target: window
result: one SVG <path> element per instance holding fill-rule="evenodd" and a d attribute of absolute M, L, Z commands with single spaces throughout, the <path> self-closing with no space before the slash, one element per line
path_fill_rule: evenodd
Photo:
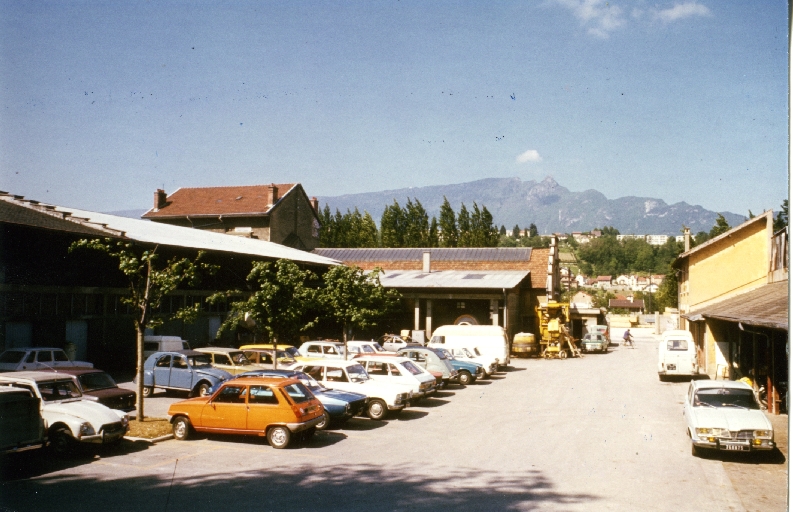
<path fill-rule="evenodd" d="M 310 400 L 314 397 L 307 388 L 301 383 L 297 383 L 289 385 L 283 388 L 295 404 L 299 404 Z"/>
<path fill-rule="evenodd" d="M 301 370 L 316 380 L 323 380 L 322 371 L 324 367 L 318 366 L 307 366 Z"/>
<path fill-rule="evenodd" d="M 220 365 L 232 365 L 231 361 L 227 355 L 223 354 L 215 354 L 213 355 L 214 361 L 214 363 Z"/>
<path fill-rule="evenodd" d="M 38 354 L 37 358 L 37 362 L 51 362 L 52 360 L 52 352 L 50 351 L 39 351 Z"/>
<path fill-rule="evenodd" d="M 169 368 L 171 364 L 171 355 L 167 355 L 157 360 L 155 366 L 159 368 Z"/>
<path fill-rule="evenodd" d="M 371 361 L 367 363 L 366 369 L 369 374 L 374 375 L 383 376 L 387 376 L 388 372 L 386 363 L 380 363 Z"/>
<path fill-rule="evenodd" d="M 187 361 L 186 358 L 182 357 L 174 357 L 173 363 L 173 367 L 175 368 L 182 369 L 187 369 L 188 367 Z"/>
<path fill-rule="evenodd" d="M 0 363 L 19 363 L 25 355 L 25 351 L 7 350 L 0 355 Z"/>
<path fill-rule="evenodd" d="M 25 363 L 33 363 L 35 360 L 36 356 L 36 352 L 34 351 L 35 352 L 31 352 L 26 359 Z"/>
<path fill-rule="evenodd" d="M 245 403 L 245 388 L 240 386 L 226 386 L 218 393 L 214 400 L 217 403 Z"/>
<path fill-rule="evenodd" d="M 688 351 L 688 340 L 667 340 L 667 351 Z"/>
<path fill-rule="evenodd" d="M 272 389 L 266 386 L 250 386 L 250 392 L 249 403 L 256 404 L 266 404 L 277 405 L 278 401 Z"/>
<path fill-rule="evenodd" d="M 155 352 L 159 350 L 159 343 L 155 342 L 144 342 L 144 350 L 148 352 Z"/>
<path fill-rule="evenodd" d="M 315 345 L 311 345 L 307 348 L 307 352 L 310 353 L 321 353 L 320 347 Z"/>
<path fill-rule="evenodd" d="M 338 353 L 334 347 L 332 346 L 327 346 L 325 347 L 324 348 L 324 353 L 327 354 L 331 354 L 335 355 Z"/>
<path fill-rule="evenodd" d="M 54 361 L 66 362 L 70 361 L 67 356 L 65 352 L 61 350 L 58 350 L 54 351 Z"/>
<path fill-rule="evenodd" d="M 327 380 L 333 382 L 348 382 L 347 376 L 345 374 L 343 368 L 333 367 L 327 367 L 326 370 Z"/>
<path fill-rule="evenodd" d="M 403 367 L 407 369 L 412 375 L 417 375 L 422 373 L 422 370 L 420 368 L 410 361 L 405 361 L 401 363 Z"/>
<path fill-rule="evenodd" d="M 400 376 L 401 374 L 399 370 L 396 365 L 389 363 L 388 365 L 391 375 L 396 376 Z"/>

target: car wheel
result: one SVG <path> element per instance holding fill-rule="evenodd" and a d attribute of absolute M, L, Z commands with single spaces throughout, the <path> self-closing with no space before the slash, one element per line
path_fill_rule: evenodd
<path fill-rule="evenodd" d="M 316 427 L 317 430 L 323 430 L 327 429 L 330 425 L 331 421 L 331 418 L 327 410 L 323 411 L 323 418 L 320 423 L 317 424 Z"/>
<path fill-rule="evenodd" d="M 144 386 L 143 389 L 143 393 L 142 393 L 144 397 L 148 397 L 152 395 L 154 391 L 154 390 L 153 386 Z"/>
<path fill-rule="evenodd" d="M 267 434 L 267 438 L 270 445 L 274 448 L 279 449 L 283 449 L 289 444 L 291 437 L 291 431 L 287 427 L 281 426 L 275 426 L 270 429 Z"/>
<path fill-rule="evenodd" d="M 209 393 L 210 386 L 207 382 L 202 382 L 196 387 L 194 392 L 194 396 L 200 397 L 207 396 Z"/>
<path fill-rule="evenodd" d="M 465 386 L 469 385 L 473 382 L 473 378 L 469 371 L 461 371 L 458 380 L 460 384 Z"/>
<path fill-rule="evenodd" d="M 692 456 L 698 457 L 702 457 L 702 450 L 694 444 L 692 442 L 691 448 L 691 452 Z"/>
<path fill-rule="evenodd" d="M 49 438 L 49 446 L 56 455 L 61 456 L 70 454 L 76 448 L 76 441 L 70 431 L 67 427 L 59 427 L 50 433 Z"/>
<path fill-rule="evenodd" d="M 191 426 L 189 420 L 185 417 L 179 417 L 173 420 L 173 431 L 174 439 L 179 440 L 185 440 L 189 438 Z"/>
<path fill-rule="evenodd" d="M 559 355 L 560 359 L 565 359 L 567 358 L 567 354 L 566 350 L 560 350 Z"/>
<path fill-rule="evenodd" d="M 384 401 L 378 399 L 374 399 L 369 402 L 367 409 L 367 416 L 371 419 L 376 420 L 380 420 L 384 419 L 387 414 L 388 409 Z"/>

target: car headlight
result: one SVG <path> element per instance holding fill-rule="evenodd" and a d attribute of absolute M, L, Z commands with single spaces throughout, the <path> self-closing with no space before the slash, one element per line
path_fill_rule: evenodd
<path fill-rule="evenodd" d="M 773 431 L 769 430 L 755 430 L 754 433 L 754 437 L 758 439 L 772 439 L 773 437 Z"/>
<path fill-rule="evenodd" d="M 124 415 L 121 419 L 122 425 L 126 426 L 124 427 L 128 426 L 129 422 L 129 418 L 128 415 Z"/>
<path fill-rule="evenodd" d="M 345 405 L 345 412 L 348 413 L 350 412 L 351 406 L 349 402 L 348 401 Z"/>
<path fill-rule="evenodd" d="M 95 431 L 93 427 L 90 423 L 86 422 L 85 422 L 80 425 L 80 435 L 83 436 L 95 435 Z"/>
<path fill-rule="evenodd" d="M 727 429 L 719 428 L 697 428 L 696 431 L 698 436 L 707 436 L 725 438 L 731 438 L 729 431 Z"/>

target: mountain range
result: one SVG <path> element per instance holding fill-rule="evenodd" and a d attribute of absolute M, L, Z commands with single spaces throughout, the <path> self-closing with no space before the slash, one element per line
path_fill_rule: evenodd
<path fill-rule="evenodd" d="M 357 207 L 361 213 L 368 211 L 378 224 L 384 208 L 395 200 L 404 207 L 408 198 L 419 200 L 431 217 L 439 215 L 439 210 L 445 195 L 456 213 L 463 203 L 470 212 L 474 203 L 486 206 L 492 215 L 496 226 L 504 225 L 509 232 L 515 224 L 524 229 L 534 222 L 540 234 L 559 232 L 585 231 L 611 225 L 623 234 L 653 234 L 680 235 L 683 225 L 688 226 L 692 232 L 709 231 L 714 226 L 717 213 L 698 206 L 680 202 L 670 205 L 657 198 L 629 196 L 610 200 L 600 192 L 592 189 L 581 192 L 572 192 L 559 184 L 550 176 L 541 181 L 523 181 L 518 178 L 490 178 L 458 184 L 406 188 L 386 191 L 319 197 L 320 208 L 329 205 L 333 213 L 337 208 L 343 213 Z M 719 211 L 732 227 L 746 220 L 746 216 Z"/>

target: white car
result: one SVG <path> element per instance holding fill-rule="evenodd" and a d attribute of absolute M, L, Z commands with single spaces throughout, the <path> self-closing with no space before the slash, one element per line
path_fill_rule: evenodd
<path fill-rule="evenodd" d="M 309 341 L 302 344 L 298 349 L 301 356 L 315 358 L 341 359 L 345 358 L 344 346 L 343 343 L 327 341 Z"/>
<path fill-rule="evenodd" d="M 405 408 L 412 396 L 410 386 L 379 381 L 372 379 L 361 364 L 356 360 L 349 361 L 326 359 L 297 364 L 290 369 L 302 371 L 308 374 L 327 388 L 364 394 L 368 397 L 366 412 L 371 419 L 380 420 L 385 418 L 389 411 L 398 412 Z"/>
<path fill-rule="evenodd" d="M 407 358 L 391 355 L 364 355 L 354 359 L 363 366 L 372 379 L 406 385 L 410 387 L 413 399 L 428 396 L 435 392 L 436 379 L 432 374 L 417 365 Z"/>
<path fill-rule="evenodd" d="M 0 375 L 0 386 L 11 386 L 29 390 L 40 400 L 41 414 L 46 424 L 49 446 L 58 454 L 70 453 L 78 443 L 100 443 L 111 444 L 120 442 L 129 429 L 128 416 L 124 412 L 106 407 L 98 402 L 84 399 L 80 391 L 70 375 L 61 375 L 51 372 L 24 371 Z"/>
<path fill-rule="evenodd" d="M 703 450 L 715 450 L 748 452 L 757 451 L 769 451 L 775 448 L 773 428 L 769 420 L 760 408 L 752 388 L 743 382 L 725 381 L 696 380 L 691 382 L 684 403 L 684 415 L 687 425 L 687 431 L 692 443 L 692 455 L 699 456 Z"/>
<path fill-rule="evenodd" d="M 473 362 L 482 365 L 485 375 L 488 377 L 497 371 L 497 361 L 495 358 L 482 355 L 476 347 L 459 347 L 455 348 L 449 348 L 448 350 L 455 359 L 468 362 Z M 436 345 L 431 344 L 428 346 L 441 349 L 447 349 L 444 345 L 440 344 Z"/>
<path fill-rule="evenodd" d="M 88 362 L 70 360 L 64 350 L 59 348 L 45 347 L 37 347 L 35 348 L 14 348 L 6 350 L 0 354 L 0 372 L 17 371 L 28 371 L 50 369 L 57 367 L 78 367 L 93 368 L 93 364 Z"/>
<path fill-rule="evenodd" d="M 390 353 L 384 349 L 377 343 L 373 341 L 347 341 L 347 348 L 349 357 L 354 357 L 360 355 L 374 355 Z"/>

